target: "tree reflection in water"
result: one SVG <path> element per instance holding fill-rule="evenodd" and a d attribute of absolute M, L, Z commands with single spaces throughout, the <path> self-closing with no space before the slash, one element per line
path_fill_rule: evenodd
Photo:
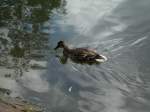
<path fill-rule="evenodd" d="M 13 69 L 15 71 L 14 72 L 10 74 L 11 73 L 4 72 L 4 76 L 8 77 L 12 77 L 16 78 L 23 75 L 23 71 L 27 71 L 30 69 L 45 69 L 46 67 L 36 63 L 36 61 L 46 61 L 46 57 L 50 48 L 49 47 L 49 32 L 45 32 L 41 29 L 44 27 L 44 23 L 51 19 L 51 15 L 53 14 L 53 10 L 57 10 L 60 13 L 65 13 L 65 11 L 64 7 L 66 3 L 64 0 L 1 0 L 0 3 L 0 64 L 1 68 L 9 69 Z M 31 60 L 35 60 L 34 63 L 31 63 Z M 50 26 L 48 26 L 47 29 L 50 29 Z"/>

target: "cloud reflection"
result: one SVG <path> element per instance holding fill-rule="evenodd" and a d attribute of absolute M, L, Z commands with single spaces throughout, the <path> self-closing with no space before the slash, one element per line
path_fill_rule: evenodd
<path fill-rule="evenodd" d="M 122 108 L 125 103 L 123 99 L 123 97 L 122 93 L 118 90 L 113 88 L 114 89 L 108 88 L 110 89 L 105 89 L 104 92 L 106 93 L 102 94 L 101 93 L 99 94 L 95 94 L 91 92 L 81 91 L 80 94 L 82 98 L 87 99 L 85 100 L 81 100 L 78 102 L 79 106 L 79 109 L 83 112 L 101 112 L 99 111 L 104 112 L 128 112 Z"/>
<path fill-rule="evenodd" d="M 43 75 L 45 72 L 45 70 L 30 70 L 27 72 L 25 72 L 22 78 L 23 85 L 29 89 L 30 89 L 37 92 L 47 92 L 49 89 L 49 84 L 46 79 L 42 78 L 41 75 Z"/>
<path fill-rule="evenodd" d="M 111 17 L 113 19 L 111 20 L 111 18 L 108 22 L 102 20 L 106 20 L 106 17 L 111 15 L 112 11 L 124 0 L 100 0 L 102 1 L 94 0 L 67 0 L 67 5 L 66 7 L 68 11 L 68 13 L 65 19 L 66 19 L 67 26 L 68 25 L 72 25 L 74 26 L 76 31 L 81 34 L 86 36 L 90 34 L 91 34 L 91 32 L 95 26 L 100 25 L 99 28 L 102 27 L 104 30 L 104 26 L 106 22 L 108 23 L 109 22 L 115 23 L 120 24 L 119 20 L 116 19 Z M 117 31 L 121 29 L 122 29 L 123 25 L 115 26 L 112 27 L 112 29 Z M 108 35 L 112 33 L 105 32 L 101 35 Z"/>

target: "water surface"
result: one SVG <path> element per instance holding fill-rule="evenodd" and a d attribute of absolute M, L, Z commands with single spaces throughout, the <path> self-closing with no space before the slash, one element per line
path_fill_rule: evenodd
<path fill-rule="evenodd" d="M 149 112 L 150 108 L 150 68 L 149 70 L 150 62 L 149 58 L 150 42 L 150 24 L 149 26 L 150 19 L 149 10 L 150 0 L 69 0 L 19 0 L 2 0 L 0 3 L 0 77 L 0 87 L 11 90 L 11 97 L 21 96 L 33 102 L 38 103 L 46 108 L 46 112 L 125 112 Z M 84 65 L 75 63 L 69 60 L 66 64 L 61 64 L 59 60 L 55 55 L 57 54 L 61 55 L 61 50 L 55 52 L 53 49 L 59 40 L 63 40 L 73 47 L 86 47 L 94 49 L 108 57 L 108 61 L 99 65 Z"/>

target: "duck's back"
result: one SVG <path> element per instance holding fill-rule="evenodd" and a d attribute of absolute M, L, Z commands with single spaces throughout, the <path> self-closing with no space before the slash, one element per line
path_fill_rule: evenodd
<path fill-rule="evenodd" d="M 94 51 L 89 49 L 83 48 L 74 48 L 76 49 L 72 49 L 70 53 L 70 57 L 73 58 L 81 60 L 87 60 L 95 58 L 95 56 L 99 55 Z"/>

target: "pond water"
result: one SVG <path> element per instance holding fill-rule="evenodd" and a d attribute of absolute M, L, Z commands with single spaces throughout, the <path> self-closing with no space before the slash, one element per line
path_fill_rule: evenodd
<path fill-rule="evenodd" d="M 0 77 L 0 87 L 11 91 L 10 95 L 13 97 L 21 97 L 44 106 L 46 112 L 150 112 L 150 59 L 149 61 L 150 53 L 150 17 L 149 10 L 150 0 L 1 0 L 0 3 Z M 98 65 L 84 65 L 75 63 L 70 60 L 65 64 L 62 64 L 56 56 L 57 54 L 61 55 L 63 51 L 59 50 L 56 53 L 53 49 L 59 40 L 63 40 L 71 46 L 78 47 L 86 47 L 94 49 L 108 57 L 108 61 Z"/>

